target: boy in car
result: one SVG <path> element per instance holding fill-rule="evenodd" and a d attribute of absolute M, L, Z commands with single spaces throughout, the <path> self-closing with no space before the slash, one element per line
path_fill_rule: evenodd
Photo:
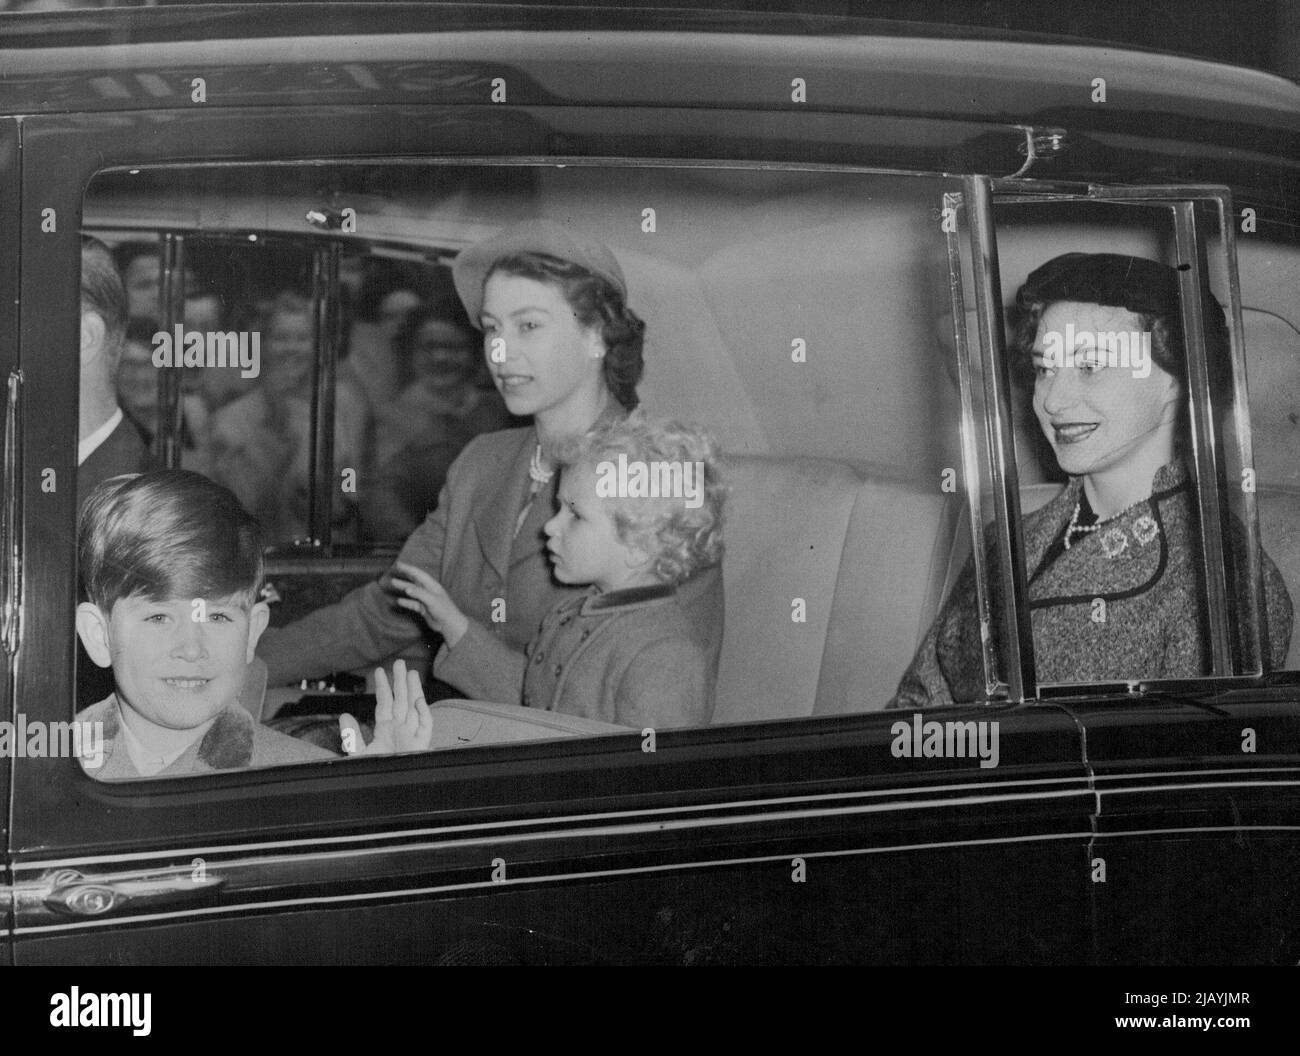
<path fill-rule="evenodd" d="M 523 653 L 509 648 L 489 627 L 465 617 L 434 577 L 411 565 L 397 564 L 393 584 L 400 606 L 419 613 L 444 639 L 433 673 L 479 699 L 530 706 L 637 728 L 700 725 L 711 720 L 714 698 L 707 656 L 678 600 L 677 584 L 721 560 L 723 489 L 718 479 L 716 446 L 705 433 L 674 423 L 662 423 L 637 413 L 601 426 L 561 453 L 560 510 L 543 526 L 555 576 L 563 583 L 588 585 L 588 590 L 554 606 Z M 401 672 L 392 686 L 400 728 L 394 741 L 396 751 L 427 747 L 427 722 L 417 677 Z M 376 736 L 386 744 L 394 731 L 377 728 Z M 380 701 L 385 704 L 388 688 L 380 674 Z"/>
<path fill-rule="evenodd" d="M 270 611 L 257 597 L 264 576 L 260 527 L 228 490 L 198 474 L 182 470 L 161 470 L 105 480 L 86 500 L 79 526 L 79 562 L 88 600 L 77 607 L 76 628 L 90 658 L 101 667 L 112 667 L 117 692 L 78 713 L 78 721 L 103 723 L 104 755 L 103 765 L 88 772 L 100 780 L 123 780 L 332 759 L 330 752 L 261 726 L 239 702 L 258 638 L 267 626 Z"/>

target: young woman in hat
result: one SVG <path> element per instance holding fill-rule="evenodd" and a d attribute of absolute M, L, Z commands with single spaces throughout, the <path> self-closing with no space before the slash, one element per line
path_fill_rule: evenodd
<path fill-rule="evenodd" d="M 1194 489 L 1184 462 L 1190 433 L 1177 272 L 1155 261 L 1112 254 L 1071 253 L 1052 259 L 1029 275 L 1010 312 L 1011 349 L 1017 369 L 1032 374 L 1032 409 L 1068 483 L 1058 497 L 1025 519 L 1023 529 L 1036 669 L 1040 682 L 1105 681 L 1199 676 L 1210 670 Z M 985 691 L 973 565 L 969 562 L 902 680 L 891 708 L 980 700 Z M 1278 569 L 1263 555 L 1266 624 L 1263 637 L 1265 667 L 1283 665 L 1291 636 L 1292 606 Z M 1221 307 L 1208 292 L 1203 295 L 1207 357 L 1216 399 L 1231 391 L 1227 332 Z M 1225 547 L 1244 557 L 1244 534 L 1236 521 Z"/>
<path fill-rule="evenodd" d="M 601 421 L 626 415 L 638 405 L 636 386 L 642 376 L 644 323 L 627 306 L 627 285 L 621 267 L 606 245 L 551 221 L 537 220 L 513 226 L 458 255 L 452 274 L 470 320 L 483 330 L 486 362 L 510 412 L 533 418 L 532 426 L 482 434 L 468 444 L 450 468 L 436 508 L 404 544 L 396 563 L 420 569 L 436 580 L 465 615 L 492 628 L 506 645 L 522 652 L 548 611 L 579 588 L 562 585 L 551 575 L 542 527 L 554 515 L 557 478 L 552 452 Z M 333 604 L 263 638 L 260 648 L 271 686 L 373 665 L 424 640 L 422 625 L 395 602 L 402 593 L 391 572 Z M 714 674 L 723 631 L 721 570 L 714 565 L 679 587 L 679 595 Z"/>

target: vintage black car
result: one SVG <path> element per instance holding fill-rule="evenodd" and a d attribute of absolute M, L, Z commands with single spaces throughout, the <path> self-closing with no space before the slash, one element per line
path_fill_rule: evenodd
<path fill-rule="evenodd" d="M 286 524 L 268 558 L 273 623 L 285 623 L 387 568 L 402 532 L 371 519 L 366 473 L 346 497 L 332 482 L 347 280 L 386 260 L 442 284 L 458 251 L 510 222 L 544 216 L 584 229 L 613 248 L 648 329 L 645 407 L 708 425 L 727 452 L 726 626 L 713 724 L 682 730 L 605 729 L 498 702 L 443 702 L 444 747 L 425 753 L 115 784 L 93 780 L 73 758 L 0 752 L 0 940 L 6 962 L 35 963 L 1269 963 L 1300 962 L 1300 627 L 1280 668 L 1232 640 L 1260 641 L 1262 549 L 1300 599 L 1300 87 L 1279 77 L 1156 52 L 833 18 L 458 7 L 259 5 L 5 17 L 0 32 L 0 371 L 8 378 L 3 481 L 3 719 L 19 729 L 71 720 L 78 705 L 76 645 L 77 295 L 81 236 L 154 247 L 159 327 L 183 326 L 188 283 L 258 292 L 286 274 L 310 290 L 314 316 L 314 439 L 301 526 Z M 1045 684 L 1036 671 L 1019 520 L 1062 487 L 1011 374 L 1002 309 L 1031 269 L 1065 251 L 1129 252 L 1179 265 L 1188 292 L 1207 282 L 1226 309 L 1234 368 L 1228 391 L 1212 393 L 1193 298 L 1185 307 L 1211 667 L 1201 678 Z M 920 712 L 883 710 L 982 531 L 1000 559 L 975 563 L 985 631 L 985 692 L 969 704 Z M 365 672 L 266 693 L 281 728 L 366 707 Z M 157 458 L 188 465 L 183 381 L 162 369 L 144 394 Z M 996 724 L 996 755 L 902 750 L 929 723 Z M 1234 565 L 1219 527 L 1244 525 L 1249 557 Z"/>

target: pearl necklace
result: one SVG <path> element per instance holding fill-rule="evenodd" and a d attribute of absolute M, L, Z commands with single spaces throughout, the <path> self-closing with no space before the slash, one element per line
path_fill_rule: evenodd
<path fill-rule="evenodd" d="M 1124 516 L 1137 507 L 1149 501 L 1149 497 L 1137 501 L 1124 509 L 1104 519 L 1100 519 L 1090 525 L 1078 525 L 1078 519 L 1081 513 L 1081 499 L 1076 502 L 1071 518 L 1067 526 L 1064 545 L 1065 550 L 1070 549 L 1072 537 L 1076 533 L 1082 536 L 1097 531 L 1105 525 Z"/>
<path fill-rule="evenodd" d="M 1099 520 L 1090 525 L 1079 525 L 1078 520 L 1081 513 L 1081 501 L 1077 501 L 1067 527 L 1064 543 L 1064 549 L 1069 550 L 1071 546 L 1072 536 L 1076 533 L 1083 535 L 1097 531 L 1105 522 Z"/>
<path fill-rule="evenodd" d="M 540 485 L 544 485 L 550 482 L 556 471 L 552 468 L 545 468 L 542 459 L 542 448 L 539 442 L 532 456 L 529 467 L 529 475 L 530 479 Z"/>

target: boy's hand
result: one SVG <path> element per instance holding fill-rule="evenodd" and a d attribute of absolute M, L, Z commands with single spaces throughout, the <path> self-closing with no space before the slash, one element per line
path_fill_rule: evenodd
<path fill-rule="evenodd" d="M 399 594 L 395 600 L 399 606 L 420 614 L 432 629 L 441 634 L 449 648 L 454 647 L 466 632 L 469 622 L 440 583 L 422 569 L 402 563 L 397 563 L 393 566 L 396 571 L 390 578 L 390 589 Z"/>
<path fill-rule="evenodd" d="M 424 697 L 418 673 L 408 669 L 400 658 L 394 663 L 392 687 L 381 668 L 376 668 L 376 709 L 374 735 L 369 745 L 365 745 L 359 723 L 352 715 L 346 713 L 340 717 L 340 732 L 345 753 L 349 755 L 372 754 L 388 754 L 429 750 L 432 740 L 432 716 Z"/>

